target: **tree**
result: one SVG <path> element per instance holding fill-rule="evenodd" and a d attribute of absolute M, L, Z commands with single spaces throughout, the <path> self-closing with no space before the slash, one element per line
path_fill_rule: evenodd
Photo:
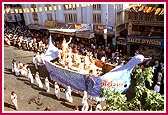
<path fill-rule="evenodd" d="M 106 104 L 108 108 L 108 111 L 126 111 L 130 110 L 135 111 L 163 111 L 164 109 L 164 95 L 161 95 L 161 94 L 149 89 L 145 86 L 145 82 L 148 82 L 151 87 L 153 82 L 152 80 L 155 67 L 148 67 L 143 69 L 141 68 L 136 68 L 135 71 L 134 77 L 136 81 L 135 86 L 135 97 L 133 98 L 129 101 L 127 101 L 127 97 L 123 94 L 116 90 L 110 89 L 112 88 L 104 87 L 102 90 L 100 97 L 105 97 L 106 99 Z"/>

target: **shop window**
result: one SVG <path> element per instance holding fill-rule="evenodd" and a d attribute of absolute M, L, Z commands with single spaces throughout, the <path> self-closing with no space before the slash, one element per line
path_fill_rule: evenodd
<path fill-rule="evenodd" d="M 101 14 L 93 14 L 93 22 L 96 23 L 101 23 Z"/>
<path fill-rule="evenodd" d="M 47 20 L 52 21 L 52 14 L 51 13 L 47 13 Z"/>
<path fill-rule="evenodd" d="M 35 4 L 31 4 L 31 9 L 32 7 L 34 11 L 32 12 L 32 16 L 34 21 L 38 21 L 38 17 L 37 13 L 35 9 L 36 9 L 36 5 Z"/>
<path fill-rule="evenodd" d="M 101 4 L 93 4 L 93 10 L 101 10 Z"/>
<path fill-rule="evenodd" d="M 65 22 L 68 23 L 76 23 L 77 21 L 77 14 L 64 14 Z"/>

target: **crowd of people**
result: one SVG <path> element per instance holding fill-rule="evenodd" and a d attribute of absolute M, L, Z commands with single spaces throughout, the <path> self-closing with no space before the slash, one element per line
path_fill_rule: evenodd
<path fill-rule="evenodd" d="M 66 60 L 69 59 L 68 62 L 70 62 L 71 62 L 69 57 L 68 59 L 68 55 L 70 58 L 71 53 L 77 54 L 85 56 L 85 60 L 89 60 L 90 62 L 90 57 L 101 60 L 103 64 L 108 62 L 109 63 L 117 65 L 115 66 L 120 66 L 127 62 L 130 58 L 120 50 L 119 52 L 118 50 L 112 51 L 111 49 L 111 45 L 106 46 L 106 47 L 102 46 L 98 46 L 95 44 L 90 44 L 90 46 L 85 45 L 73 42 L 73 38 L 70 38 L 69 42 L 66 43 L 66 42 L 65 38 L 63 43 L 60 42 L 60 39 L 56 40 L 54 40 L 53 44 L 57 47 L 63 52 L 61 56 L 60 57 L 62 60 L 62 64 L 64 65 L 66 64 Z M 46 39 L 39 39 L 28 29 L 22 26 L 18 26 L 15 28 L 6 27 L 4 33 L 4 39 L 6 44 L 11 45 L 12 45 L 21 49 L 32 51 L 36 53 L 33 58 L 33 62 L 35 66 L 35 69 L 38 70 L 38 66 L 45 63 L 43 57 L 48 47 L 48 40 Z M 36 83 L 39 88 L 43 88 L 43 84 L 41 80 L 45 80 L 45 86 L 46 92 L 50 93 L 50 85 L 53 85 L 55 88 L 55 94 L 57 99 L 59 100 L 61 96 L 60 97 L 60 92 L 63 91 L 65 92 L 65 96 L 67 101 L 71 103 L 73 103 L 73 98 L 71 94 L 72 90 L 70 86 L 68 86 L 64 89 L 60 88 L 59 84 L 55 81 L 56 82 L 49 81 L 48 77 L 42 78 L 44 77 L 40 77 L 38 72 L 34 75 L 32 74 L 30 69 L 27 64 L 24 64 L 20 62 L 16 63 L 16 59 L 12 59 L 12 71 L 16 76 L 20 76 L 21 75 L 27 77 L 33 85 L 35 79 Z M 155 70 L 153 80 L 153 88 L 156 92 L 164 94 L 164 62 L 161 60 L 156 59 L 152 58 L 152 59 L 142 64 L 144 68 L 151 66 L 155 66 Z M 83 111 L 88 111 L 93 109 L 89 109 L 88 99 L 86 90 L 85 92 L 84 90 L 83 95 L 82 102 L 83 106 L 80 110 Z M 98 108 L 94 110 L 102 110 L 101 103 L 100 101 L 97 101 L 96 108 Z M 17 103 L 16 99 L 15 101 L 12 101 L 17 109 L 18 109 Z M 75 111 L 79 110 L 79 109 L 77 105 L 74 108 Z M 82 64 L 84 60 L 80 59 L 80 64 Z M 13 95 L 10 100 L 14 100 Z M 68 67 L 70 68 L 71 67 L 70 63 L 69 63 Z M 88 62 L 88 66 L 92 63 Z M 80 68 L 78 72 L 82 72 Z M 87 65 L 87 62 L 85 62 L 85 65 Z M 12 92 L 12 95 L 16 94 Z M 76 58 L 76 63 L 78 63 L 77 60 Z M 81 68 L 83 67 L 82 65 Z"/>

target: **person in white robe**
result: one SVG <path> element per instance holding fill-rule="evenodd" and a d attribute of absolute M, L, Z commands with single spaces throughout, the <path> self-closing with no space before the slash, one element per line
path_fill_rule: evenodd
<path fill-rule="evenodd" d="M 13 90 L 11 93 L 11 100 L 14 105 L 16 109 L 17 110 L 18 110 L 17 97 L 17 96 Z"/>
<path fill-rule="evenodd" d="M 36 72 L 35 78 L 36 82 L 40 88 L 43 88 L 43 84 L 42 83 L 38 72 Z"/>
<path fill-rule="evenodd" d="M 96 105 L 96 111 L 101 111 L 102 109 L 102 107 L 99 100 Z"/>
<path fill-rule="evenodd" d="M 36 59 L 36 55 L 34 55 L 33 60 L 33 64 L 35 65 L 35 69 L 38 69 L 37 60 Z"/>
<path fill-rule="evenodd" d="M 12 73 L 16 72 L 15 71 L 15 69 L 13 69 L 17 67 L 16 62 L 13 58 L 12 63 Z"/>
<path fill-rule="evenodd" d="M 154 86 L 154 90 L 158 93 L 160 92 L 160 82 L 156 82 L 158 83 Z"/>
<path fill-rule="evenodd" d="M 88 98 L 87 93 L 88 92 L 84 91 L 84 96 L 83 94 L 82 102 L 83 106 L 81 110 L 84 111 L 88 111 L 89 107 L 88 100 L 87 102 Z"/>
<path fill-rule="evenodd" d="M 49 92 L 50 90 L 49 81 L 47 76 L 45 79 L 46 92 Z"/>
<path fill-rule="evenodd" d="M 17 64 L 15 60 L 13 60 L 12 63 L 12 72 L 15 73 L 13 74 L 17 76 L 20 75 L 20 70 L 18 68 Z"/>
<path fill-rule="evenodd" d="M 46 63 L 44 61 L 44 53 L 41 53 L 41 56 L 42 64 Z"/>
<path fill-rule="evenodd" d="M 65 90 L 65 95 L 68 102 L 72 103 L 73 101 L 72 95 L 71 94 L 72 90 L 70 86 L 68 86 L 66 92 Z"/>
<path fill-rule="evenodd" d="M 157 81 L 160 82 L 161 82 L 163 76 L 161 72 L 162 71 L 158 72 L 158 76 Z"/>
<path fill-rule="evenodd" d="M 55 85 L 55 94 L 57 99 L 60 100 L 60 90 L 59 86 L 57 82 L 56 81 L 54 87 Z"/>
<path fill-rule="evenodd" d="M 14 70 L 16 76 L 19 76 L 20 74 L 20 65 L 18 64 L 16 64 L 16 66 L 14 62 Z M 19 61 L 19 63 L 20 63 L 20 62 Z"/>
<path fill-rule="evenodd" d="M 27 76 L 32 84 L 33 83 L 34 83 L 33 75 L 32 74 L 30 68 L 28 68 Z"/>
<path fill-rule="evenodd" d="M 21 69 L 20 70 L 21 75 L 27 77 L 27 70 L 28 72 L 27 67 L 29 65 L 23 64 L 23 68 Z"/>

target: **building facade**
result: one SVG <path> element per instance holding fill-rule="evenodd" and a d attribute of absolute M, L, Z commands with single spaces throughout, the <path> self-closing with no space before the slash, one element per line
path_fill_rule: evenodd
<path fill-rule="evenodd" d="M 131 3 L 117 4 L 112 3 L 104 4 L 100 3 L 94 4 L 90 3 L 90 4 L 79 3 L 79 4 L 74 3 L 64 4 L 53 3 L 39 4 L 31 3 L 33 4 L 21 4 L 22 9 L 19 8 L 18 12 L 24 15 L 25 25 L 29 27 L 29 29 L 36 30 L 40 30 L 44 31 L 49 34 L 59 37 L 63 35 L 64 37 L 75 36 L 76 40 L 85 44 L 91 43 L 91 42 L 96 44 L 99 46 L 107 45 L 111 45 L 114 51 L 117 49 L 122 51 L 126 54 L 133 55 L 134 50 L 140 50 L 144 52 L 144 54 L 150 54 L 155 57 L 159 58 L 164 57 L 160 54 L 155 53 L 159 50 L 163 55 L 164 39 L 164 4 L 129 4 Z M 155 51 L 146 52 L 150 49 L 155 49 Z M 138 38 L 141 42 L 141 43 L 135 42 Z M 146 40 L 147 41 L 142 44 L 142 42 Z M 148 49 L 145 53 L 144 49 Z M 14 14 L 16 15 L 16 11 Z M 160 46 L 157 44 L 161 44 Z"/>
<path fill-rule="evenodd" d="M 108 43 L 112 44 L 112 39 L 116 38 L 115 37 L 115 29 L 116 23 L 123 23 L 121 22 L 116 22 L 118 21 L 116 18 L 117 13 L 116 13 L 118 9 L 116 7 L 120 5 L 114 4 L 22 4 L 22 8 L 25 9 L 30 9 L 30 11 L 23 13 L 26 25 L 31 29 L 41 29 L 58 28 L 58 29 L 62 28 L 71 29 L 75 29 L 76 25 L 75 24 L 81 25 L 81 27 L 84 25 L 90 24 L 94 27 L 88 32 L 89 31 L 83 31 L 79 33 L 76 34 L 76 37 L 80 38 L 85 37 L 83 38 L 94 38 L 97 44 L 101 45 L 105 45 L 105 41 Z M 55 33 L 60 34 L 58 33 L 70 35 L 68 34 L 70 33 L 63 32 L 53 31 L 52 29 L 51 33 Z M 104 29 L 107 28 L 107 36 L 105 39 L 104 34 Z M 69 34 L 72 35 L 74 34 Z M 87 39 L 86 40 L 87 43 Z"/>

